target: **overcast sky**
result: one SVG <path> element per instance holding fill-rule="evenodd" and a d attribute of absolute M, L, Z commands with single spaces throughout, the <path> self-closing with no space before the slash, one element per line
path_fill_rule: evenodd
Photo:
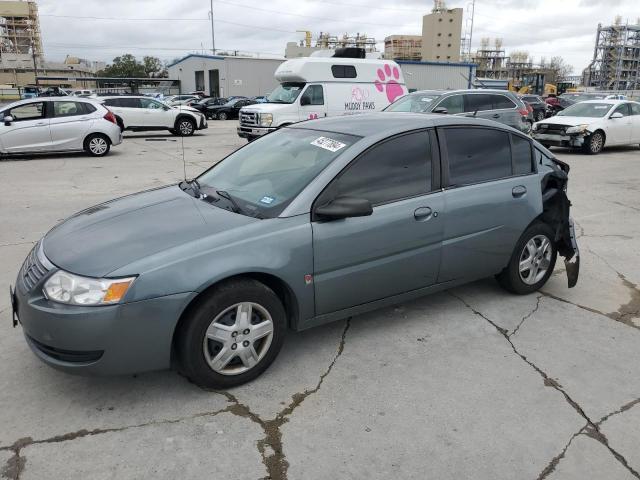
<path fill-rule="evenodd" d="M 211 49 L 211 32 L 208 17 L 210 0 L 64 0 L 38 0 L 45 55 L 52 60 L 61 60 L 68 54 L 90 59 L 108 61 L 121 53 L 131 53 L 140 57 L 149 54 L 168 60 L 193 52 Z M 433 5 L 432 0 L 399 0 L 395 1 L 343 0 L 214 0 L 215 48 L 255 52 L 283 56 L 286 42 L 300 40 L 304 36 L 295 30 L 311 30 L 314 35 L 322 31 L 337 35 L 364 33 L 377 39 L 381 50 L 384 37 L 391 34 L 421 34 L 422 15 L 429 12 Z M 560 55 L 579 73 L 592 59 L 597 23 L 611 24 L 616 14 L 622 15 L 623 22 L 635 23 L 640 15 L 639 0 L 476 0 L 473 40 L 473 51 L 479 46 L 482 37 L 502 37 L 508 54 L 511 50 L 526 50 L 536 59 Z M 448 0 L 446 6 L 466 8 L 472 1 Z"/>

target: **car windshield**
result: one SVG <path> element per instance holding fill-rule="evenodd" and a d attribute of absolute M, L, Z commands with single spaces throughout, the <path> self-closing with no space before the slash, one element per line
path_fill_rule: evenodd
<path fill-rule="evenodd" d="M 558 113 L 558 116 L 590 117 L 595 118 L 604 117 L 612 107 L 613 105 L 609 103 L 577 103 Z"/>
<path fill-rule="evenodd" d="M 297 98 L 304 87 L 305 83 L 283 83 L 276 88 L 268 97 L 268 101 L 271 103 L 283 103 L 290 104 L 294 102 Z"/>
<path fill-rule="evenodd" d="M 339 155 L 361 138 L 356 136 L 298 128 L 284 128 L 270 134 L 243 147 L 230 155 L 200 176 L 198 180 L 202 192 L 216 199 L 216 191 L 222 191 L 230 196 L 244 214 L 261 218 L 273 218 L 280 214 L 285 208 L 302 190 L 312 180 Z M 210 202 L 214 205 L 233 210 L 224 197 Z"/>
<path fill-rule="evenodd" d="M 384 111 L 393 112 L 405 112 L 424 113 L 429 111 L 434 100 L 440 97 L 443 94 L 435 93 L 413 93 L 402 97 L 384 109 Z"/>

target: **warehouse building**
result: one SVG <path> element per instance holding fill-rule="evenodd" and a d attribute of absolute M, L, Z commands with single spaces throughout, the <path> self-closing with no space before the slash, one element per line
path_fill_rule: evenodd
<path fill-rule="evenodd" d="M 406 85 L 410 92 L 417 90 L 443 90 L 464 89 L 473 88 L 473 84 L 476 74 L 476 65 L 471 63 L 418 62 L 406 61 L 398 61 L 403 73 Z"/>
<path fill-rule="evenodd" d="M 275 70 L 285 60 L 234 56 L 221 56 L 190 54 L 168 66 L 168 78 L 179 80 L 182 92 L 202 91 L 213 97 L 248 96 L 264 95 L 270 93 L 278 84 L 274 77 Z"/>

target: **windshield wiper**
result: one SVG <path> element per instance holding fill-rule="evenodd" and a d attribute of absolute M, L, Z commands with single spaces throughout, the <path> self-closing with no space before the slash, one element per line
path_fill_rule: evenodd
<path fill-rule="evenodd" d="M 238 204 L 231 196 L 229 193 L 223 190 L 215 190 L 216 194 L 221 197 L 226 199 L 227 200 L 232 204 L 234 213 L 239 213 L 245 215 L 247 214 L 243 211 L 243 210 Z"/>

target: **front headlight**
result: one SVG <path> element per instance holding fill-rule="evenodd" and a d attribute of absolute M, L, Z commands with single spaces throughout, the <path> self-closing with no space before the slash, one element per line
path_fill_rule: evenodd
<path fill-rule="evenodd" d="M 259 114 L 260 122 L 260 126 L 269 127 L 272 125 L 273 121 L 273 115 L 270 113 L 261 113 Z"/>
<path fill-rule="evenodd" d="M 100 279 L 83 277 L 63 271 L 58 271 L 47 280 L 44 286 L 44 294 L 50 300 L 61 303 L 73 305 L 108 305 L 120 302 L 135 279 L 135 277 L 112 279 Z"/>
<path fill-rule="evenodd" d="M 580 133 L 584 133 L 587 129 L 589 125 L 587 124 L 583 124 L 579 125 L 567 128 L 566 133 L 569 134 Z"/>

